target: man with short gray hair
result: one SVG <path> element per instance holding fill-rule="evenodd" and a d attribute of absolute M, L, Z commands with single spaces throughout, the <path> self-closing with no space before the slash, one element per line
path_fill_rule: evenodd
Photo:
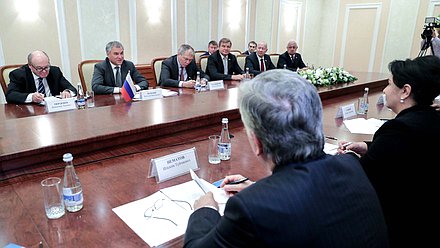
<path fill-rule="evenodd" d="M 355 154 L 333 155 L 325 154 L 323 150 L 325 141 L 322 120 L 322 103 L 315 87 L 296 73 L 282 69 L 274 69 L 260 74 L 253 79 L 240 84 L 238 91 L 238 103 L 241 117 L 252 152 L 259 158 L 261 164 L 247 165 L 247 168 L 262 166 L 264 170 L 272 171 L 270 175 L 254 183 L 241 175 L 228 175 L 220 186 L 231 196 L 226 203 L 223 217 L 218 213 L 218 205 L 210 191 L 194 202 L 194 210 L 189 219 L 184 240 L 184 247 L 300 247 L 329 248 L 352 247 L 362 248 L 379 247 L 388 247 L 387 229 L 378 198 Z"/>
<path fill-rule="evenodd" d="M 133 63 L 124 59 L 124 46 L 118 41 L 111 41 L 106 46 L 106 52 L 107 56 L 105 60 L 99 63 L 95 64 L 92 80 L 92 88 L 95 94 L 119 94 L 129 71 L 134 84 L 135 84 L 136 91 L 144 90 L 148 89 L 148 82 L 137 70 Z"/>
<path fill-rule="evenodd" d="M 204 73 L 197 65 L 194 58 L 195 56 L 194 50 L 189 44 L 183 44 L 179 47 L 177 55 L 173 55 L 162 62 L 159 83 L 160 86 L 175 87 L 193 88 L 195 87 L 197 72 L 200 72 L 201 81 L 202 80 L 206 81 L 205 82 L 209 81 L 209 76 Z"/>

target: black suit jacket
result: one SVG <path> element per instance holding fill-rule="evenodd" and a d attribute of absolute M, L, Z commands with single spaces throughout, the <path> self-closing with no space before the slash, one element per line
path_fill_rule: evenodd
<path fill-rule="evenodd" d="M 435 172 L 435 167 L 439 164 L 440 120 L 440 113 L 429 106 L 415 106 L 401 111 L 395 118 L 384 123 L 374 134 L 372 142 L 368 142 L 368 152 L 361 157 L 360 161 L 366 173 L 376 190 L 383 208 L 384 213 L 390 233 L 391 245 L 397 247 L 428 247 L 434 243 L 438 243 L 438 229 L 433 229 L 428 223 L 435 224 L 439 216 L 439 205 L 436 198 L 439 194 L 440 184 L 438 173 Z"/>
<path fill-rule="evenodd" d="M 173 55 L 162 62 L 159 83 L 160 86 L 179 87 L 179 77 L 180 79 L 179 70 L 179 66 L 177 60 L 177 55 Z M 188 78 L 195 80 L 196 79 L 197 71 L 200 71 L 201 78 L 206 78 L 209 82 L 209 76 L 204 73 L 196 64 L 194 58 L 189 65 L 185 68 L 187 75 L 187 80 L 189 80 Z"/>
<path fill-rule="evenodd" d="M 297 69 L 300 69 L 306 67 L 305 63 L 304 63 L 300 54 L 298 53 L 296 53 L 292 56 L 294 56 L 293 62 L 292 60 L 290 57 L 290 56 L 287 51 L 280 55 L 279 56 L 278 62 L 277 64 L 277 68 L 282 69 L 284 68 L 284 65 L 286 65 L 286 69 L 292 70 L 293 71 L 297 71 Z"/>
<path fill-rule="evenodd" d="M 356 247 L 388 247 L 387 229 L 377 196 L 373 188 L 359 163 L 357 157 L 351 154 L 345 154 L 336 156 L 324 155 L 315 160 L 301 163 L 295 163 L 275 167 L 273 174 L 259 181 L 238 193 L 227 201 L 224 216 L 220 216 L 218 212 L 211 208 L 200 208 L 191 214 L 185 235 L 184 247 L 323 247 L 327 248 Z"/>
<path fill-rule="evenodd" d="M 92 80 L 92 88 L 95 94 L 112 94 L 116 86 L 114 72 L 113 74 L 113 69 L 108 58 L 105 59 L 105 60 L 99 63 L 95 64 L 94 69 Z M 122 83 L 124 82 L 129 70 L 132 79 L 134 83 L 140 86 L 141 90 L 145 90 L 148 89 L 148 82 L 136 69 L 134 64 L 130 61 L 124 60 L 120 67 Z"/>
<path fill-rule="evenodd" d="M 244 74 L 244 72 L 240 66 L 239 66 L 237 61 L 236 56 L 230 53 L 228 55 L 228 75 L 224 75 L 224 68 L 222 58 L 218 49 L 215 53 L 211 54 L 208 58 L 208 62 L 206 72 L 212 80 L 231 80 L 231 75 L 236 74 Z"/>
<path fill-rule="evenodd" d="M 245 62 L 246 68 L 249 68 L 249 71 L 250 73 L 255 75 L 255 76 L 261 73 L 260 68 L 260 62 L 258 57 L 256 53 L 252 53 L 246 57 Z M 264 54 L 264 62 L 266 70 L 276 69 L 275 68 L 275 67 L 271 60 L 270 56 L 266 54 Z"/>
<path fill-rule="evenodd" d="M 9 103 L 24 103 L 26 99 L 29 94 L 37 92 L 34 78 L 31 70 L 27 64 L 10 72 L 9 77 L 10 81 L 6 94 L 6 101 Z M 64 77 L 59 67 L 54 66 L 50 66 L 49 74 L 46 78 L 52 96 L 59 95 L 63 91 L 67 89 L 70 90 L 76 94 L 77 92 L 76 88 Z"/>

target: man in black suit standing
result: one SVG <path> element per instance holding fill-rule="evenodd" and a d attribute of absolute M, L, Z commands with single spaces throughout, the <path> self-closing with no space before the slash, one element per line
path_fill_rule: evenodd
<path fill-rule="evenodd" d="M 178 54 L 172 56 L 168 58 L 162 62 L 159 83 L 160 86 L 177 87 L 194 88 L 198 70 L 200 73 L 201 80 L 203 80 L 206 82 L 209 81 L 209 76 L 204 73 L 196 64 L 194 57 L 195 57 L 194 50 L 190 45 L 186 44 L 182 44 L 178 50 Z"/>
<path fill-rule="evenodd" d="M 352 247 L 360 248 L 375 247 L 388 247 L 387 229 L 377 195 L 360 164 L 356 154 L 347 154 L 334 156 L 325 154 L 323 150 L 325 141 L 322 120 L 322 103 L 315 87 L 299 75 L 288 70 L 276 69 L 261 74 L 251 80 L 242 82 L 238 89 L 239 109 L 247 138 L 254 154 L 259 158 L 264 169 L 273 172 L 255 183 L 240 175 L 230 175 L 225 178 L 220 186 L 231 196 L 226 203 L 223 217 L 218 211 L 218 205 L 210 191 L 194 202 L 194 210 L 189 219 L 184 240 L 184 247 L 302 247 L 329 248 Z M 259 166 L 253 163 L 249 168 Z"/>
<path fill-rule="evenodd" d="M 296 52 L 298 48 L 298 46 L 296 42 L 292 40 L 288 42 L 287 47 L 287 51 L 280 55 L 279 56 L 278 62 L 277 64 L 277 68 L 281 69 L 285 68 L 294 71 L 298 71 L 296 70 L 301 69 L 306 67 L 305 63 L 304 63 L 300 54 Z"/>
<path fill-rule="evenodd" d="M 208 63 L 206 73 L 210 76 L 211 80 L 242 80 L 244 72 L 240 67 L 237 61 L 236 56 L 230 53 L 231 48 L 232 44 L 231 40 L 227 38 L 222 38 L 219 42 L 219 49 L 214 53 L 208 57 Z"/>
<path fill-rule="evenodd" d="M 64 77 L 59 67 L 53 66 L 50 65 L 50 60 L 47 54 L 43 51 L 37 51 L 39 50 L 29 53 L 27 60 L 28 60 L 28 64 L 14 70 L 10 72 L 9 76 L 10 80 L 6 94 L 6 101 L 9 103 L 39 103 L 43 101 L 44 97 L 55 96 L 60 94 L 62 98 L 71 97 L 76 95 L 77 91 L 73 85 Z"/>
<path fill-rule="evenodd" d="M 266 54 L 267 50 L 267 43 L 263 41 L 262 41 L 258 43 L 257 47 L 257 51 L 254 53 L 252 53 L 246 57 L 245 61 L 245 67 L 250 69 L 249 70 L 250 74 L 257 75 L 264 71 L 275 69 L 275 67 L 271 60 L 270 56 Z"/>
<path fill-rule="evenodd" d="M 144 90 L 148 89 L 148 82 L 137 70 L 133 63 L 124 59 L 124 46 L 118 41 L 111 41 L 106 46 L 106 50 L 107 58 L 102 62 L 95 64 L 92 80 L 92 88 L 95 94 L 119 94 L 120 92 L 128 72 L 130 72 L 131 77 L 135 85 L 136 91 Z"/>

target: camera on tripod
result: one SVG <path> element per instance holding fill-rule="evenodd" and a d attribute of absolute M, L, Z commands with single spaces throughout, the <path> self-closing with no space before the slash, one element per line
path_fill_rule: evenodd
<path fill-rule="evenodd" d="M 440 19 L 437 17 L 425 17 L 425 21 L 424 30 L 421 35 L 422 39 L 427 39 L 429 42 L 432 38 L 434 28 L 440 28 Z"/>

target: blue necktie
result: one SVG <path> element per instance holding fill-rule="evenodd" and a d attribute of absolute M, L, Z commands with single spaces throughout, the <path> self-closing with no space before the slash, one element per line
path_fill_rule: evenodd
<path fill-rule="evenodd" d="M 43 78 L 39 77 L 38 79 L 39 83 L 38 88 L 38 92 L 44 95 L 45 97 L 45 88 L 43 84 Z"/>

